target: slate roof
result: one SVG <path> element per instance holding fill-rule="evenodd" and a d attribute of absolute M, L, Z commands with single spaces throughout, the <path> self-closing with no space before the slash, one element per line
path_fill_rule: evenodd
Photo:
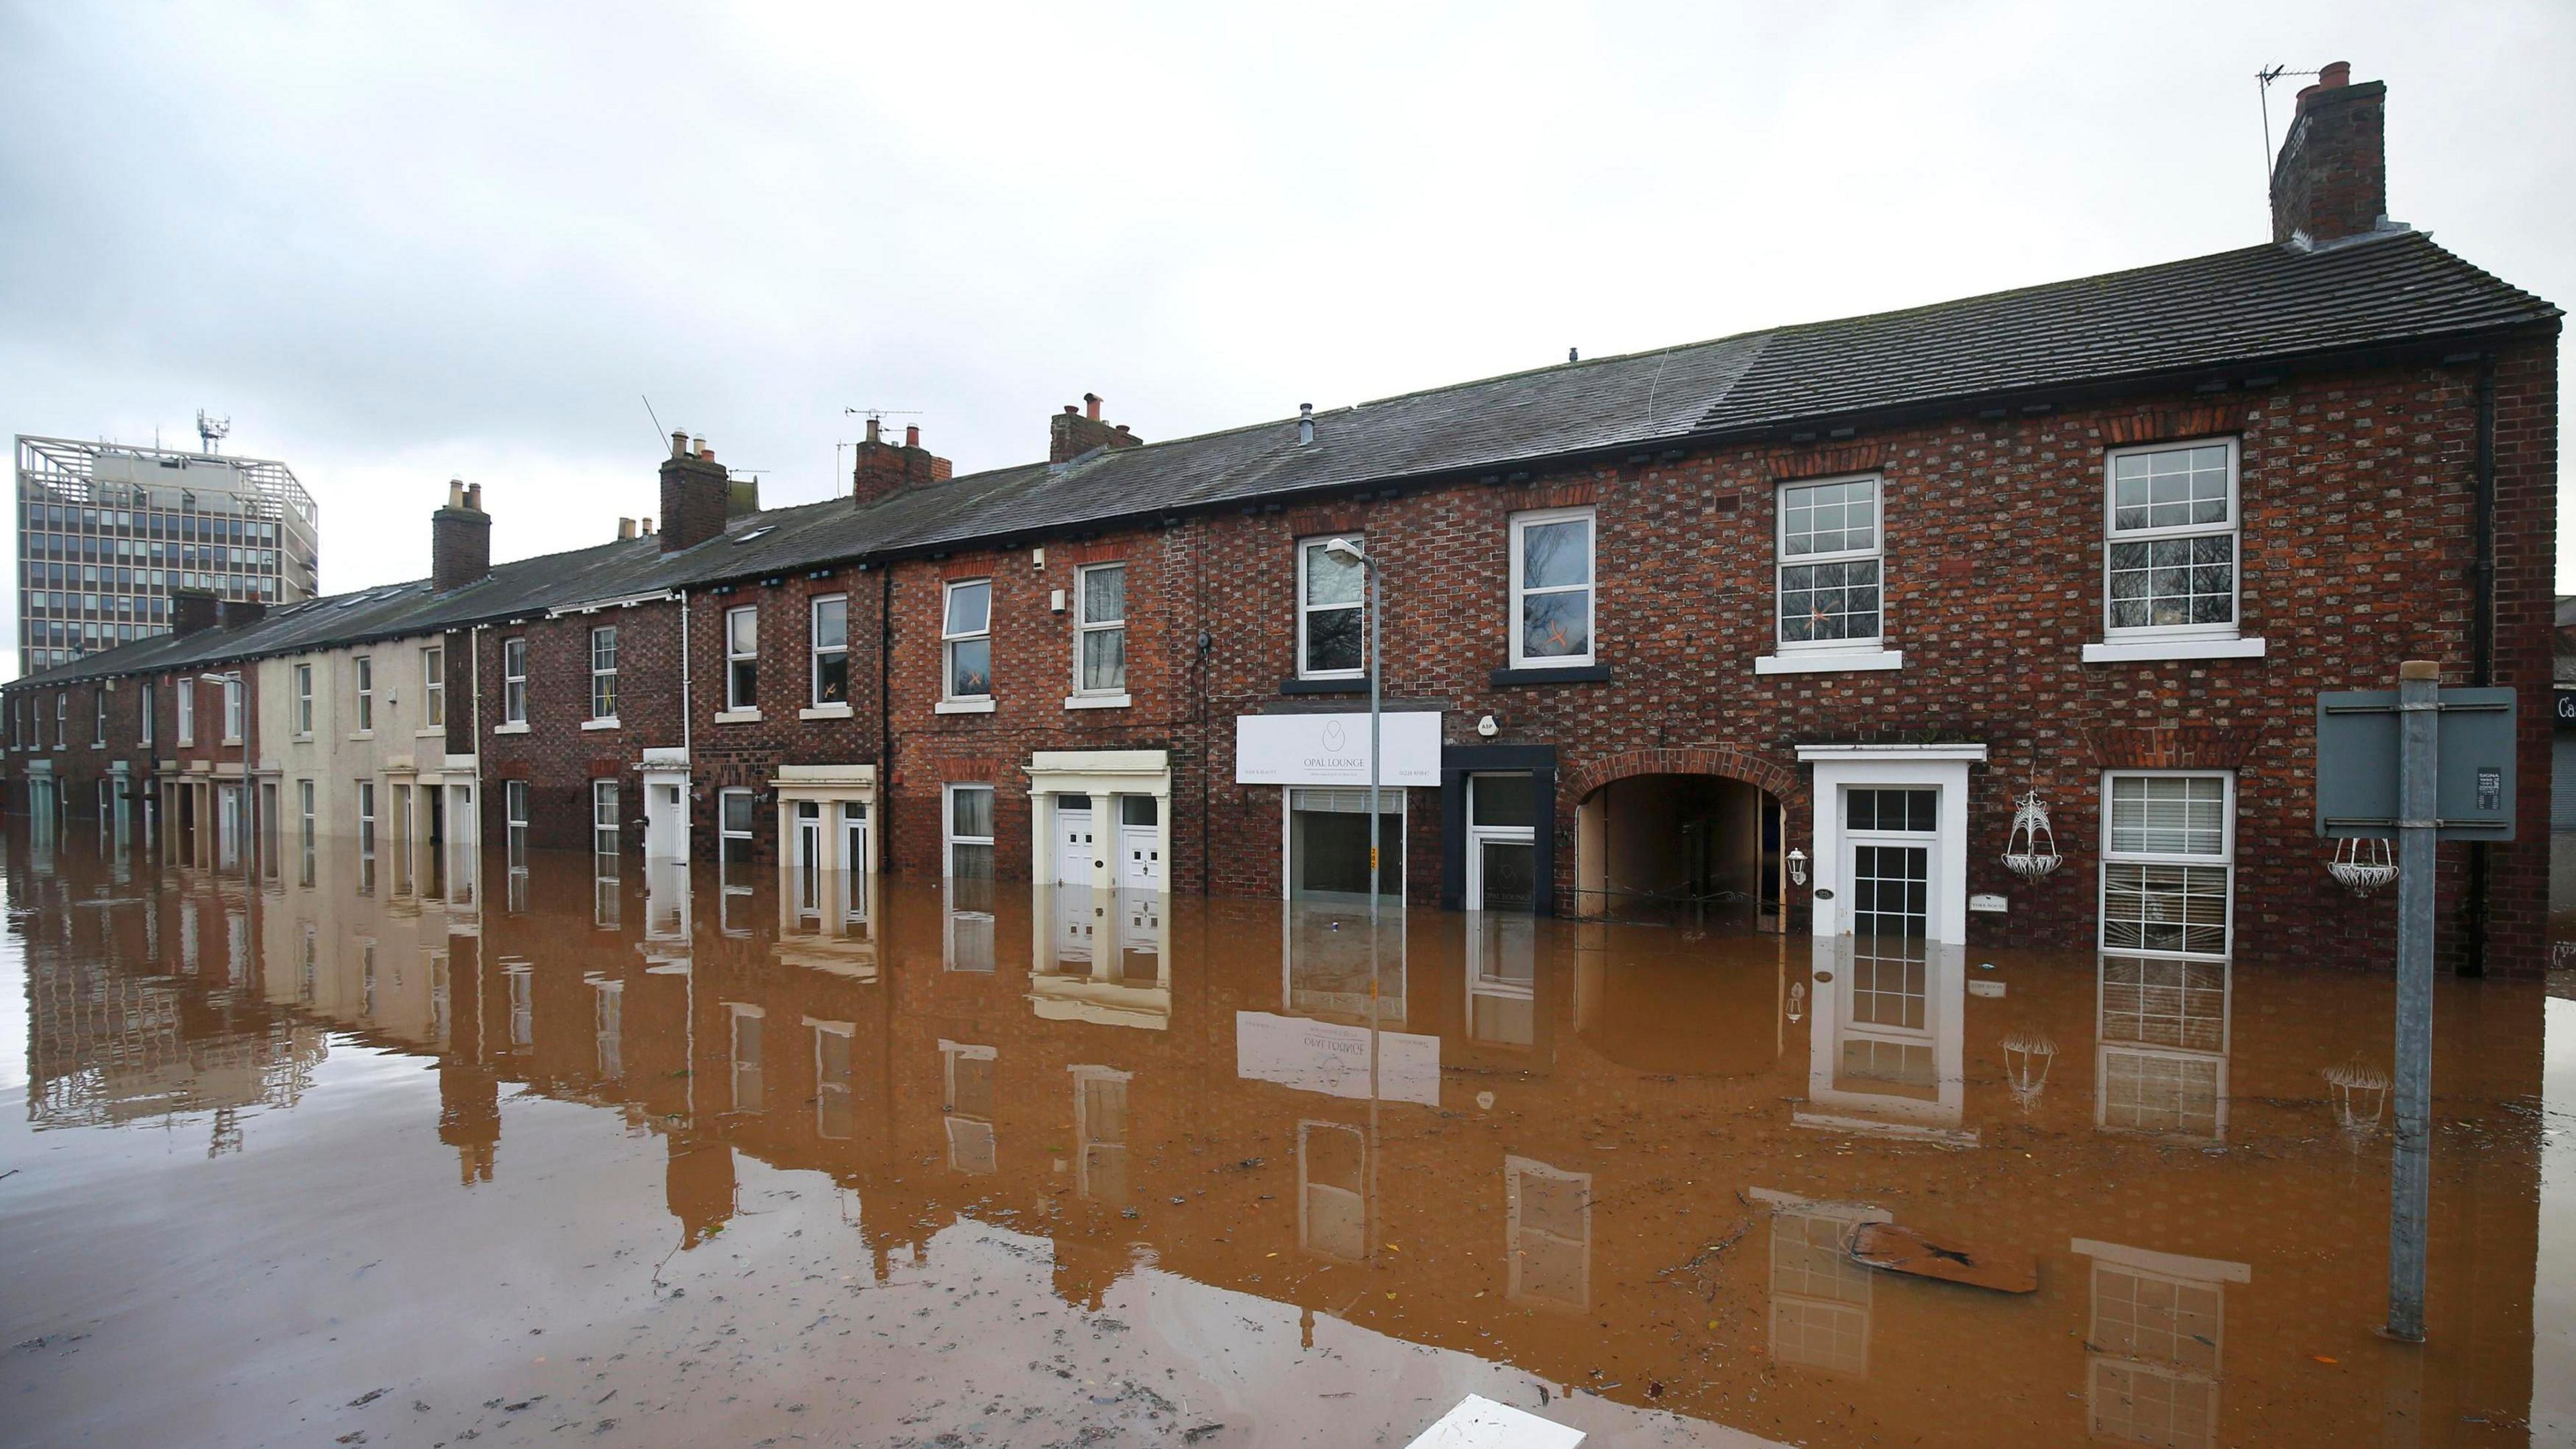
<path fill-rule="evenodd" d="M 2309 252 L 2275 244 L 1893 312 L 1792 326 L 1451 385 L 1317 413 L 1315 443 L 1300 446 L 1293 417 L 1092 456 L 1062 468 L 1034 463 L 955 478 L 856 507 L 842 497 L 740 517 L 718 539 L 665 556 L 651 537 L 503 564 L 482 583 L 434 596 L 424 581 L 287 609 L 251 626 L 140 641 L 27 677 L 40 683 L 183 666 L 407 635 L 668 588 L 782 574 L 860 558 L 920 552 L 1416 478 L 1511 470 L 1564 455 L 1752 435 L 1897 411 L 1938 409 L 2084 387 L 2140 384 L 2228 367 L 2241 369 L 2558 324 L 2559 309 L 2462 261 L 2421 233 L 2394 231 Z"/>

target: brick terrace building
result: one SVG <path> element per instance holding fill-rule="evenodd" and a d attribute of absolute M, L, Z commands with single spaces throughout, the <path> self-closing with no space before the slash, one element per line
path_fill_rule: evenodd
<path fill-rule="evenodd" d="M 660 532 L 495 569 L 459 542 L 429 581 L 110 652 L 12 686 L 12 723 L 77 706 L 89 681 L 148 682 L 368 640 L 443 640 L 464 669 L 441 768 L 484 784 L 450 812 L 526 846 L 792 861 L 800 912 L 853 910 L 856 869 L 1348 902 L 1367 899 L 1367 577 L 1383 581 L 1387 856 L 1377 888 L 1424 905 L 1585 913 L 1729 908 L 1819 937 L 2073 945 L 2185 955 L 2378 952 L 2391 910 L 2335 894 L 2311 828 L 2309 713 L 2317 690 L 2382 686 L 2406 657 L 2523 693 L 2517 844 L 2444 847 L 2445 947 L 2461 965 L 2536 972 L 2543 956 L 2558 312 L 2386 219 L 2381 88 L 2332 70 L 2304 95 L 2274 174 L 2275 239 L 2256 247 L 2069 283 L 1544 369 L 1149 446 L 1089 405 L 1051 418 L 1049 460 L 957 479 L 917 442 L 862 444 L 849 498 L 762 512 L 701 445 L 680 437 L 660 470 Z M 81 751 L 10 752 L 17 799 L 85 811 Z M 2003 865 L 2021 800 L 2045 807 L 2062 868 L 2028 882 Z"/>

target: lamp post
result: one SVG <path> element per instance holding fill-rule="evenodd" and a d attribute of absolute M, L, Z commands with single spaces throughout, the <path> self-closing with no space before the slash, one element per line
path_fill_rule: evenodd
<path fill-rule="evenodd" d="M 1363 567 L 1369 610 L 1367 657 L 1370 689 L 1369 700 L 1370 740 L 1368 797 L 1369 829 L 1369 901 L 1373 935 L 1378 916 L 1381 891 L 1380 859 L 1381 831 L 1380 802 L 1381 775 L 1382 664 L 1380 646 L 1382 599 L 1381 572 L 1375 561 L 1354 539 L 1334 538 L 1325 545 L 1325 552 L 1353 559 Z"/>

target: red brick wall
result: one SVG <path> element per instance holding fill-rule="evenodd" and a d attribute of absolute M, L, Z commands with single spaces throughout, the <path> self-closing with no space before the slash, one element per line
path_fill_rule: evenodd
<path fill-rule="evenodd" d="M 525 780 L 531 788 L 530 844 L 539 849 L 588 849 L 591 843 L 591 781 L 604 777 L 619 780 L 623 848 L 640 850 L 641 782 L 637 771 L 644 749 L 682 744 L 678 603 L 658 601 L 485 629 L 479 636 L 481 681 L 480 738 L 484 756 L 483 838 L 495 846 L 506 840 L 506 780 Z M 619 728 L 582 730 L 591 713 L 590 630 L 603 625 L 618 628 Z M 528 733 L 493 734 L 504 710 L 503 640 L 522 636 L 528 641 Z"/>
<path fill-rule="evenodd" d="M 1163 749 L 1172 755 L 1174 820 L 1167 830 L 1171 889 L 1200 890 L 1201 856 L 1194 808 L 1202 757 L 1194 676 L 1200 619 L 1191 539 L 1203 526 L 1183 524 L 1080 541 L 1048 540 L 1042 569 L 1027 548 L 964 551 L 950 558 L 902 563 L 893 569 L 890 711 L 896 755 L 888 784 L 887 862 L 893 870 L 941 873 L 943 785 L 992 782 L 996 787 L 996 870 L 1006 881 L 1030 878 L 1031 821 L 1025 767 L 1037 750 Z M 1066 709 L 1075 681 L 1075 576 L 1082 565 L 1112 562 L 1126 564 L 1127 708 Z M 946 581 L 992 579 L 993 713 L 939 715 L 945 667 L 941 626 Z M 1066 609 L 1053 611 L 1051 594 L 1065 591 Z"/>
<path fill-rule="evenodd" d="M 698 591 L 690 599 L 694 803 L 692 831 L 694 853 L 712 855 L 718 839 L 721 790 L 747 787 L 758 792 L 754 845 L 759 859 L 775 858 L 777 846 L 772 785 L 782 764 L 864 764 L 876 761 L 880 744 L 878 705 L 882 572 L 844 568 L 770 584 L 744 583 L 729 593 Z M 848 601 L 849 718 L 805 720 L 799 714 L 814 704 L 811 614 L 813 599 L 842 594 Z M 758 609 L 757 721 L 717 723 L 726 705 L 725 615 L 745 605 Z"/>
<path fill-rule="evenodd" d="M 1070 548 L 1054 547 L 1041 574 L 1022 548 L 899 567 L 894 654 L 897 799 L 911 807 L 889 834 L 899 869 L 937 868 L 939 783 L 976 778 L 999 782 L 997 845 L 1005 878 L 1027 875 L 1028 813 L 1020 771 L 1031 748 L 1173 746 L 1188 758 L 1171 827 L 1175 889 L 1264 896 L 1279 889 L 1279 790 L 1232 785 L 1232 717 L 1274 700 L 1293 671 L 1294 540 L 1322 532 L 1361 529 L 1388 571 L 1387 694 L 1440 703 L 1454 744 L 1492 713 L 1499 743 L 1556 744 L 1565 778 L 1598 779 L 1613 757 L 1675 747 L 1734 750 L 1769 762 L 1763 780 L 1800 779 L 1799 742 L 1937 737 L 1985 741 L 1990 761 L 1972 771 L 1970 891 L 2006 893 L 2011 914 L 1972 920 L 1972 942 L 2085 946 L 2096 933 L 2098 731 L 2210 727 L 2242 745 L 2235 914 L 2242 954 L 2386 954 L 2393 904 L 2353 902 L 2330 885 L 2312 828 L 2310 723 L 2316 691 L 2385 685 L 2405 657 L 2442 658 L 2462 683 L 2469 663 L 2475 369 L 2454 366 L 2305 379 L 2218 400 L 2181 395 L 2002 421 L 1963 419 L 1813 448 L 1745 447 L 1510 486 L 1454 486 L 1372 501 L 1209 518 L 1087 542 L 1083 556 L 1130 559 L 1137 708 L 1070 722 L 1059 705 L 1072 645 L 1043 592 L 1069 583 Z M 2104 449 L 2130 443 L 2216 434 L 2242 440 L 2242 629 L 2269 640 L 2268 658 L 2085 665 L 2082 645 L 2102 639 Z M 2499 374 L 2500 680 L 2525 685 L 2524 842 L 2494 849 L 2497 968 L 2537 970 L 2546 876 L 2547 610 L 2554 544 L 2554 344 L 2509 354 Z M 1756 676 L 1773 637 L 1774 491 L 1782 481 L 1868 469 L 1886 478 L 1886 635 L 1906 666 L 1890 672 Z M 1487 676 L 1506 664 L 1507 520 L 1515 510 L 1589 502 L 1599 509 L 1598 639 L 1612 682 L 1497 688 Z M 937 716 L 939 578 L 993 577 L 998 712 L 988 716 Z M 2050 804 L 2066 868 L 2033 886 L 2001 870 L 2014 796 L 2033 788 Z M 1416 900 L 1437 898 L 1436 812 L 1418 809 L 1409 875 Z M 1559 799 L 1556 883 L 1563 901 L 1573 886 L 1575 804 Z M 2445 906 L 2456 909 L 2464 850 L 2445 851 Z M 1200 730 L 1190 668 L 1205 668 L 1207 728 Z M 1811 843 L 1812 819 L 1795 801 L 1789 843 Z M 1213 643 L 1204 665 L 1178 653 L 1203 628 Z M 1195 794 L 1208 783 L 1204 839 Z"/>

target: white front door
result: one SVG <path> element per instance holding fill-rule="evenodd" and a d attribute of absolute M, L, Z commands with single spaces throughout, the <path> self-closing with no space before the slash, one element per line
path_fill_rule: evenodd
<path fill-rule="evenodd" d="M 687 777 L 655 774 L 646 776 L 644 787 L 646 811 L 645 852 L 649 859 L 686 859 L 688 850 Z"/>
<path fill-rule="evenodd" d="M 222 785 L 217 788 L 219 818 L 218 849 L 220 867 L 229 869 L 238 865 L 242 833 L 242 792 L 238 785 Z"/>
<path fill-rule="evenodd" d="M 1938 842 L 1939 790 L 1931 787 L 1857 786 L 1846 788 L 1843 880 L 1847 891 L 1845 916 L 1850 934 L 1865 938 L 1922 940 L 1933 936 L 1933 860 Z"/>
<path fill-rule="evenodd" d="M 863 802 L 843 801 L 841 807 L 844 851 L 840 862 L 845 884 L 844 921 L 851 923 L 865 922 L 868 915 L 868 824 L 867 807 Z"/>
<path fill-rule="evenodd" d="M 1087 795 L 1059 795 L 1056 806 L 1058 855 L 1057 882 L 1061 885 L 1088 887 L 1094 880 L 1095 849 L 1091 798 Z"/>
<path fill-rule="evenodd" d="M 794 883 L 798 918 L 819 918 L 822 908 L 823 874 L 823 826 L 820 802 L 797 801 Z"/>
<path fill-rule="evenodd" d="M 1166 885 L 1161 819 L 1161 800 L 1151 795 L 1124 795 L 1117 797 L 1118 822 L 1118 857 L 1115 883 L 1121 890 L 1162 891 Z"/>

